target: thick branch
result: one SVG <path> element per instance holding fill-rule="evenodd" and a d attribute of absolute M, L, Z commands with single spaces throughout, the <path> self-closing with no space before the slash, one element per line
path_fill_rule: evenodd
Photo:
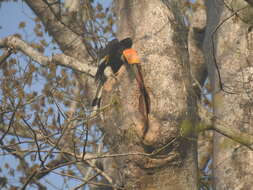
<path fill-rule="evenodd" d="M 198 129 L 201 131 L 204 130 L 214 130 L 223 135 L 243 145 L 247 147 L 251 150 L 253 150 L 253 146 L 252 148 L 253 142 L 253 135 L 246 133 L 242 132 L 236 128 L 232 126 L 228 126 L 223 122 L 217 118 L 214 117 L 212 113 L 208 111 L 204 108 L 201 106 L 199 106 L 200 114 L 201 118 L 204 122 L 204 124 L 200 124 Z"/>
<path fill-rule="evenodd" d="M 253 7 L 253 0 L 245 0 L 249 5 Z"/>
<path fill-rule="evenodd" d="M 58 18 L 52 7 L 49 7 L 50 5 L 53 1 L 49 0 L 45 1 L 46 0 L 25 0 L 26 3 L 41 20 L 49 33 L 54 39 L 60 47 L 61 50 L 68 55 L 74 56 L 74 57 L 79 59 L 79 60 L 83 59 L 87 59 L 88 55 L 86 50 L 85 45 L 83 42 L 83 36 L 79 35 L 72 29 L 66 25 L 63 24 L 60 17 Z"/>
<path fill-rule="evenodd" d="M 36 50 L 31 46 L 22 40 L 15 36 L 9 36 L 9 37 L 2 39 L 0 39 L 0 48 L 12 48 L 22 52 L 24 54 L 28 56 L 33 60 L 44 66 L 48 66 L 48 64 L 50 64 L 55 63 L 53 64 L 64 66 L 73 69 L 77 71 L 83 72 L 88 74 L 94 76 L 96 72 L 96 67 L 89 65 L 88 61 L 84 62 L 81 62 L 74 58 L 66 55 L 64 54 L 59 54 L 53 55 L 50 57 L 45 56 Z"/>

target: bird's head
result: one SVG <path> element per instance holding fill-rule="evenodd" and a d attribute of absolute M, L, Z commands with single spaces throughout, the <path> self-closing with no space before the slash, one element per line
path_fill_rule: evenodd
<path fill-rule="evenodd" d="M 123 49 L 127 49 L 132 47 L 133 42 L 131 38 L 127 37 L 129 38 L 126 38 L 120 41 L 120 45 Z"/>

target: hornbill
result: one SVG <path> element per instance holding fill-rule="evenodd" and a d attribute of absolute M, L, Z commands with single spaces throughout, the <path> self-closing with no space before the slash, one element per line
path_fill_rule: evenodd
<path fill-rule="evenodd" d="M 141 93 L 139 100 L 139 110 L 143 116 L 145 121 L 145 125 L 149 126 L 148 125 L 148 115 L 150 111 L 150 99 L 147 91 L 145 87 L 140 64 L 141 62 L 136 51 L 132 47 L 132 38 L 126 38 L 120 41 L 116 39 L 112 40 L 102 52 L 101 51 L 102 59 L 98 62 L 100 63 L 97 72 L 95 76 L 95 80 L 99 82 L 96 94 L 96 96 L 92 102 L 93 110 L 96 111 L 99 109 L 102 94 L 103 86 L 107 79 L 106 72 L 107 69 L 111 69 L 114 74 L 116 74 L 124 63 L 128 63 L 134 72 L 137 82 L 139 88 Z M 144 133 L 145 135 L 145 130 Z"/>
<path fill-rule="evenodd" d="M 96 95 L 92 102 L 92 106 L 94 107 L 93 111 L 98 109 L 100 105 L 102 92 L 104 83 L 105 83 L 108 77 L 106 72 L 107 70 L 111 70 L 111 74 L 112 73 L 116 75 L 120 68 L 124 63 L 124 62 L 121 57 L 124 50 L 132 46 L 132 41 L 129 37 L 121 41 L 118 41 L 118 39 L 115 39 L 109 42 L 107 46 L 103 49 L 101 51 L 101 59 L 99 60 L 99 64 L 98 69 L 95 76 L 95 81 L 99 82 L 98 83 L 97 92 L 96 90 Z"/>

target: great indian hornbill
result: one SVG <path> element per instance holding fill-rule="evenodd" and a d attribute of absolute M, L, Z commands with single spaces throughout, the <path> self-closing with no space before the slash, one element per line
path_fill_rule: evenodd
<path fill-rule="evenodd" d="M 106 72 L 107 70 L 111 70 L 111 74 L 112 73 L 116 75 L 120 68 L 124 63 L 124 61 L 122 58 L 122 54 L 125 49 L 127 49 L 132 46 L 132 42 L 131 38 L 127 38 L 121 41 L 118 41 L 118 39 L 115 39 L 109 42 L 107 46 L 103 49 L 101 50 L 99 58 L 100 57 L 102 59 L 99 59 L 98 69 L 95 76 L 95 81 L 99 82 L 98 83 L 98 86 L 95 98 L 93 99 L 92 106 L 95 108 L 92 110 L 96 110 L 99 108 L 100 104 L 103 86 L 109 76 L 107 76 Z"/>
<path fill-rule="evenodd" d="M 116 39 L 109 42 L 105 49 L 101 50 L 101 58 L 99 62 L 99 66 L 97 72 L 95 76 L 95 80 L 99 83 L 97 89 L 96 96 L 92 103 L 93 109 L 96 113 L 99 109 L 102 94 L 103 86 L 107 79 L 106 72 L 107 69 L 111 69 L 112 73 L 116 75 L 122 65 L 126 63 L 130 65 L 135 74 L 136 79 L 141 93 L 139 100 L 139 110 L 143 115 L 143 116 L 148 123 L 148 115 L 150 111 L 150 100 L 149 96 L 145 87 L 140 64 L 141 63 L 137 53 L 132 47 L 132 38 L 126 38 L 120 41 Z"/>

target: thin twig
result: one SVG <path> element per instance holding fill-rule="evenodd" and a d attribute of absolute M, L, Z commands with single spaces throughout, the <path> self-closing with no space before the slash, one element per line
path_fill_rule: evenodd
<path fill-rule="evenodd" d="M 7 59 L 13 52 L 12 48 L 8 48 L 0 57 L 0 66 L 2 67 L 4 62 L 7 60 Z"/>
<path fill-rule="evenodd" d="M 0 141 L 1 143 L 7 134 L 8 134 L 11 127 L 14 121 L 14 116 L 15 118 L 16 111 L 14 111 L 11 117 L 8 127 L 6 131 L 2 136 L 0 139 Z"/>
<path fill-rule="evenodd" d="M 26 124 L 33 134 L 34 136 L 34 140 L 37 147 L 37 152 L 39 156 L 39 160 L 41 161 L 41 166 L 44 166 L 44 161 L 41 156 L 40 147 L 39 143 L 38 142 L 37 135 L 29 123 L 22 117 L 23 122 Z"/>
<path fill-rule="evenodd" d="M 28 184 L 30 183 L 37 173 L 37 171 L 34 171 L 28 178 L 21 189 L 21 190 L 25 190 Z"/>
<path fill-rule="evenodd" d="M 226 91 L 224 88 L 224 86 L 222 82 L 221 77 L 220 71 L 218 65 L 215 54 L 215 43 L 214 41 L 215 35 L 220 27 L 226 22 L 234 16 L 239 12 L 247 8 L 247 6 L 244 7 L 238 10 L 233 12 L 229 17 L 225 18 L 222 22 L 218 24 L 214 31 L 213 31 L 211 35 L 212 41 L 211 39 L 212 43 L 212 54 L 214 61 L 214 62 L 217 72 L 219 78 L 219 82 L 220 90 L 221 90 L 229 94 L 237 94 L 234 92 Z"/>
<path fill-rule="evenodd" d="M 82 187 L 84 186 L 97 177 L 99 175 L 97 172 L 97 174 L 91 177 L 83 183 L 73 188 L 72 190 L 77 190 Z"/>

